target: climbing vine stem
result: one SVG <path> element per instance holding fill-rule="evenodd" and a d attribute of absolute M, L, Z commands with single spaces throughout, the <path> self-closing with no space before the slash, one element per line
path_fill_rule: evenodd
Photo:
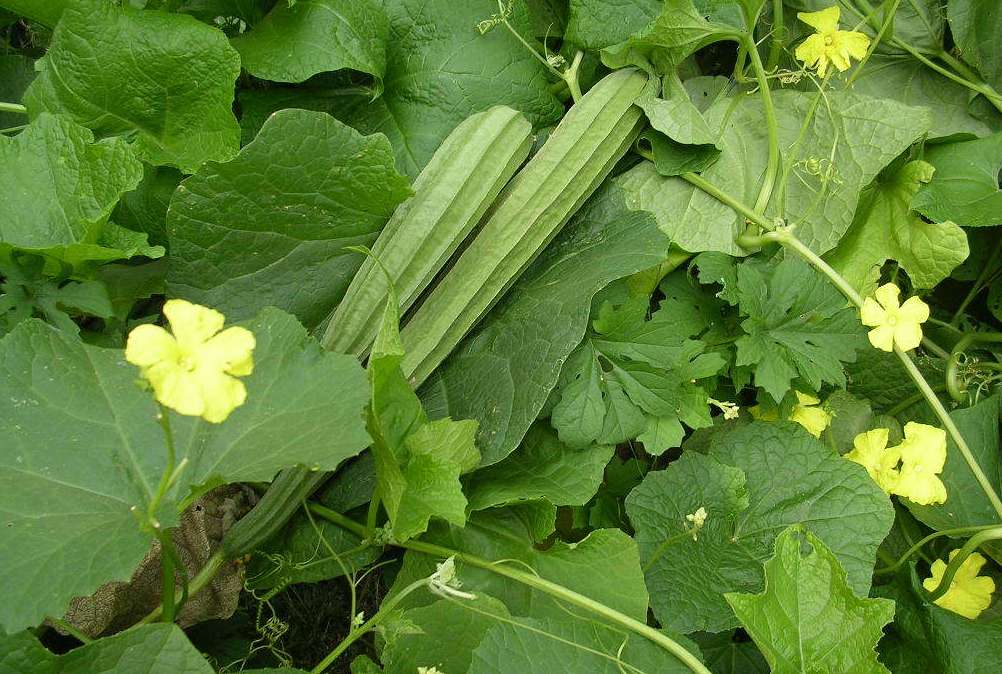
<path fill-rule="evenodd" d="M 693 654 L 662 632 L 590 598 L 524 570 L 512 567 L 505 563 L 488 560 L 473 555 L 417 540 L 410 540 L 393 545 L 423 554 L 444 559 L 453 557 L 459 562 L 500 575 L 537 590 L 568 604 L 584 609 L 599 616 L 612 623 L 646 638 L 671 653 L 693 671 L 699 674 L 710 674 L 709 670 Z M 365 526 L 331 509 L 315 504 L 310 504 L 311 511 L 316 515 L 360 536 L 365 536 Z"/>

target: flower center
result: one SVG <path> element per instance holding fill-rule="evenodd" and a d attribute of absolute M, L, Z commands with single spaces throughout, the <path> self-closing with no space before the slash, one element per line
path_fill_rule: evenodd
<path fill-rule="evenodd" d="M 832 35 L 829 34 L 824 36 L 824 42 L 826 46 L 832 46 L 834 43 L 834 39 Z"/>
<path fill-rule="evenodd" d="M 889 314 L 887 321 L 888 325 L 892 326 L 892 327 L 897 325 L 898 321 L 898 317 L 895 315 L 891 314 L 890 316 Z"/>
<path fill-rule="evenodd" d="M 197 363 L 195 358 L 191 354 L 187 354 L 182 355 L 178 362 L 179 367 L 187 372 L 193 372 L 196 368 Z"/>

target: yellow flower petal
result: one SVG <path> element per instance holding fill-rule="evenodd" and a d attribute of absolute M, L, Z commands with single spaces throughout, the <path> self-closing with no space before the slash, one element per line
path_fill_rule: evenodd
<path fill-rule="evenodd" d="M 874 481 L 887 493 L 891 493 L 898 479 L 897 464 L 900 458 L 900 452 L 895 448 L 886 448 L 889 431 L 885 428 L 879 428 L 859 434 L 854 438 L 854 448 L 843 456 L 847 459 L 863 466 Z"/>
<path fill-rule="evenodd" d="M 868 332 L 868 339 L 873 346 L 881 350 L 889 352 L 893 351 L 895 329 L 889 325 L 881 325 Z"/>
<path fill-rule="evenodd" d="M 935 601 L 937 605 L 972 620 L 976 619 L 981 613 L 990 606 L 995 587 L 994 581 L 991 577 L 977 575 L 987 560 L 979 553 L 972 553 L 960 566 L 947 592 Z M 935 590 L 942 581 L 947 565 L 943 560 L 937 560 L 930 566 L 931 576 L 923 581 L 923 587 L 929 591 Z M 954 559 L 959 550 L 952 550 L 949 556 L 950 560 Z"/>
<path fill-rule="evenodd" d="M 201 416 L 205 408 L 202 394 L 198 379 L 194 372 L 189 372 L 176 367 L 172 367 L 165 363 L 156 365 L 147 370 L 146 376 L 153 387 L 157 400 L 167 407 L 187 416 Z"/>
<path fill-rule="evenodd" d="M 779 419 L 778 408 L 764 409 L 762 405 L 756 405 L 748 408 L 749 412 L 753 418 L 758 421 L 778 421 Z"/>
<path fill-rule="evenodd" d="M 881 325 L 887 320 L 887 313 L 874 298 L 866 297 L 861 310 L 861 320 L 864 325 L 872 327 Z"/>
<path fill-rule="evenodd" d="M 881 286 L 875 291 L 874 295 L 876 299 L 885 310 L 889 312 L 899 309 L 899 302 L 900 288 L 896 285 L 892 283 L 888 283 Z"/>
<path fill-rule="evenodd" d="M 251 374 L 253 370 L 253 364 L 252 353 L 256 343 L 253 333 L 242 327 L 237 326 L 228 328 L 217 334 L 206 342 L 198 349 L 200 365 L 216 367 L 220 370 L 236 376 L 245 376 Z"/>
<path fill-rule="evenodd" d="M 222 329 L 225 321 L 224 315 L 217 311 L 179 299 L 173 299 L 166 302 L 163 308 L 163 312 L 171 326 L 171 330 L 180 345 L 186 349 L 192 349 L 205 342 Z"/>
<path fill-rule="evenodd" d="M 800 391 L 795 391 L 795 394 L 798 400 L 799 405 L 805 407 L 817 405 L 820 403 L 820 399 L 810 394 L 804 393 Z"/>
<path fill-rule="evenodd" d="M 870 44 L 870 38 L 861 32 L 853 31 L 838 31 L 839 45 L 842 51 L 851 57 L 860 60 L 865 56 Z"/>
<path fill-rule="evenodd" d="M 819 34 L 814 34 L 807 37 L 795 50 L 795 58 L 803 62 L 807 67 L 812 68 L 818 67 L 820 62 L 827 60 L 826 53 L 826 44 L 823 36 Z"/>
<path fill-rule="evenodd" d="M 928 305 L 916 295 L 906 300 L 901 306 L 897 314 L 899 321 L 906 321 L 920 324 L 928 320 L 930 315 L 930 309 Z"/>
<path fill-rule="evenodd" d="M 820 437 L 822 433 L 828 426 L 831 420 L 831 416 L 826 411 L 819 407 L 813 407 L 798 405 L 794 409 L 789 419 L 801 425 L 809 432 L 816 437 Z"/>
<path fill-rule="evenodd" d="M 825 9 L 814 12 L 798 12 L 797 16 L 800 21 L 814 28 L 819 33 L 825 33 L 837 31 L 840 18 L 840 8 L 837 4 Z"/>
<path fill-rule="evenodd" d="M 921 329 L 918 324 L 909 322 L 900 322 L 893 329 L 893 341 L 898 347 L 904 351 L 909 351 L 918 347 L 921 343 L 923 334 Z"/>
<path fill-rule="evenodd" d="M 902 465 L 898 482 L 893 493 L 907 498 L 918 504 L 927 505 L 942 503 L 947 500 L 947 491 L 945 485 L 937 475 L 944 469 L 947 452 L 945 431 L 936 427 L 909 421 L 904 427 L 905 439 L 897 448 L 900 452 Z"/>
<path fill-rule="evenodd" d="M 177 342 L 171 334 L 161 327 L 150 324 L 145 324 L 137 327 L 131 331 L 128 337 L 125 353 L 125 357 L 128 362 L 141 367 L 147 367 L 164 360 L 174 360 L 178 358 L 179 351 Z"/>
<path fill-rule="evenodd" d="M 246 399 L 246 390 L 244 384 L 237 379 L 217 371 L 212 371 L 200 374 L 198 379 L 204 404 L 204 409 L 201 416 L 211 423 L 222 423 L 233 410 L 243 404 Z"/>

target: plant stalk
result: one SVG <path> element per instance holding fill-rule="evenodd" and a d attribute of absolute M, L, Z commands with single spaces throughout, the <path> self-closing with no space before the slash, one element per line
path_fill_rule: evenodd
<path fill-rule="evenodd" d="M 958 571 L 967 558 L 983 544 L 989 541 L 1002 539 L 1002 527 L 997 526 L 981 531 L 973 536 L 960 548 L 958 553 L 950 560 L 939 585 L 929 593 L 929 601 L 934 602 L 940 598 L 948 592 Z"/>
<path fill-rule="evenodd" d="M 27 108 L 23 105 L 15 103 L 4 102 L 0 102 L 0 112 L 6 112 L 10 113 L 23 114 L 27 115 Z"/>

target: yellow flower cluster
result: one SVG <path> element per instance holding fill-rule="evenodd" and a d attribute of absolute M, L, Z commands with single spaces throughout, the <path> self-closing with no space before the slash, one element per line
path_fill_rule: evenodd
<path fill-rule="evenodd" d="M 821 433 L 827 428 L 831 421 L 831 415 L 819 406 L 820 400 L 814 396 L 796 390 L 797 402 L 787 419 L 799 424 L 816 437 L 820 437 Z M 756 421 L 779 421 L 779 408 L 764 409 L 761 404 L 749 408 L 749 412 Z"/>
<path fill-rule="evenodd" d="M 942 503 L 947 500 L 946 487 L 938 476 L 944 469 L 947 452 L 945 430 L 915 422 L 909 422 L 904 427 L 905 439 L 895 447 L 887 447 L 888 431 L 885 427 L 865 432 L 855 436 L 853 450 L 845 454 L 846 458 L 863 466 L 870 475 L 885 492 L 904 497 L 918 504 L 927 505 Z"/>
<path fill-rule="evenodd" d="M 125 354 L 127 361 L 140 367 L 142 375 L 152 387 L 157 400 L 164 405 L 184 415 L 199 416 L 215 424 L 224 421 L 233 410 L 246 400 L 246 390 L 243 383 L 237 378 L 251 374 L 253 367 L 252 354 L 256 339 L 248 329 L 233 326 L 223 331 L 224 315 L 212 309 L 175 299 L 165 302 L 163 312 L 172 330 L 149 324 L 139 326 L 129 333 Z"/>
<path fill-rule="evenodd" d="M 994 580 L 990 577 L 977 575 L 987 560 L 980 553 L 972 553 L 960 566 L 947 592 L 937 599 L 934 603 L 953 612 L 973 620 L 991 604 L 991 598 L 995 588 Z M 931 566 L 932 577 L 923 580 L 923 587 L 929 591 L 933 591 L 940 585 L 947 567 L 943 560 L 936 560 Z M 953 550 L 948 557 L 952 561 L 959 550 Z"/>

